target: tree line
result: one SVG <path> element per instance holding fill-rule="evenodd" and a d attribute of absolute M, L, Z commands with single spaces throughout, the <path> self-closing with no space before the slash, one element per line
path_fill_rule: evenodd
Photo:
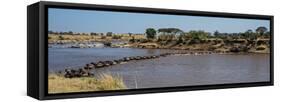
<path fill-rule="evenodd" d="M 177 40 L 181 41 L 186 40 L 203 40 L 208 38 L 212 38 L 231 39 L 246 39 L 253 40 L 259 38 L 259 37 L 268 38 L 270 37 L 270 33 L 266 27 L 260 26 L 255 29 L 255 31 L 254 31 L 250 29 L 244 32 L 236 33 L 220 33 L 217 29 L 212 35 L 210 32 L 206 32 L 202 30 L 191 30 L 188 32 L 184 32 L 184 31 L 177 28 L 161 28 L 157 30 L 153 28 L 147 28 L 145 32 L 147 40 L 148 39 L 152 39 L 150 40 L 157 39 L 158 41 L 162 41 L 164 40 L 166 41 Z"/>

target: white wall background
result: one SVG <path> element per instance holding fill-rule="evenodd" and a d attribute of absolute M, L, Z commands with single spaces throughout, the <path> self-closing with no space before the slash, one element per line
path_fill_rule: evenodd
<path fill-rule="evenodd" d="M 167 93 L 147 94 L 136 95 L 114 96 L 106 97 L 73 99 L 55 100 L 61 102 L 70 102 L 74 101 L 85 102 L 89 101 L 96 102 L 105 102 L 109 101 L 116 102 L 147 102 L 151 101 L 172 102 L 179 101 L 186 102 L 190 101 L 202 102 L 206 101 L 211 102 L 211 101 L 222 102 L 267 102 L 280 101 L 281 89 L 280 85 L 281 71 L 280 69 L 281 63 L 280 64 L 281 57 L 280 53 L 281 49 L 280 31 L 281 23 L 281 9 L 279 0 L 57 0 L 55 1 L 72 2 L 98 4 L 145 7 L 180 9 L 189 10 L 212 11 L 220 12 L 243 13 L 273 15 L 275 16 L 275 42 L 275 50 L 274 48 L 275 56 L 275 65 L 274 63 L 275 71 L 275 86 L 265 87 L 239 88 L 231 89 L 208 90 L 200 91 L 178 92 Z M 1 46 L 0 55 L 0 102 L 4 102 L 8 101 L 15 102 L 34 102 L 36 100 L 26 96 L 26 62 L 27 64 L 26 51 L 26 39 L 27 35 L 26 32 L 27 26 L 26 21 L 27 13 L 26 7 L 28 5 L 38 1 L 39 0 L 1 0 L 0 7 L 0 48 Z"/>

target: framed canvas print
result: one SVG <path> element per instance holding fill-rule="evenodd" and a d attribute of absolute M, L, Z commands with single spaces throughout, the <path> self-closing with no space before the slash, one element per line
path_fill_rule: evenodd
<path fill-rule="evenodd" d="M 211 12 L 147 8 L 101 5 L 51 2 L 42 1 L 28 6 L 28 83 L 27 92 L 29 96 L 39 99 L 76 98 L 81 97 L 117 95 L 148 93 L 160 92 L 183 91 L 209 89 L 214 89 L 273 85 L 273 16 L 265 15 Z"/>

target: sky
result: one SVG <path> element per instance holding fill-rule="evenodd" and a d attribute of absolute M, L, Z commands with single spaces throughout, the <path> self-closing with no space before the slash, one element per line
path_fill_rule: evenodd
<path fill-rule="evenodd" d="M 48 21 L 49 25 L 48 26 L 49 30 L 54 31 L 70 31 L 84 33 L 88 33 L 92 32 L 101 33 L 111 32 L 116 33 L 144 33 L 146 28 L 152 28 L 156 29 L 163 28 L 178 28 L 186 32 L 193 30 L 203 30 L 212 33 L 217 30 L 222 33 L 233 33 L 244 32 L 249 29 L 255 30 L 258 26 L 263 26 L 269 29 L 270 24 L 270 20 L 243 19 L 233 18 L 208 17 L 196 16 L 169 15 L 161 14 L 134 13 L 123 12 L 101 11 L 87 10 L 65 9 L 53 8 L 49 8 L 48 17 Z"/>

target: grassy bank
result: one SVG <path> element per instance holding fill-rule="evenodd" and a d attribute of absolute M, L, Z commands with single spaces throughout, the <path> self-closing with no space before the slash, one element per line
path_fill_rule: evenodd
<path fill-rule="evenodd" d="M 106 42 L 107 46 L 116 48 L 121 47 L 140 48 L 163 49 L 173 49 L 180 50 L 199 51 L 203 51 L 226 52 L 239 52 L 244 53 L 242 52 L 251 53 L 269 53 L 270 51 L 270 40 L 268 37 L 262 36 L 258 37 L 254 39 L 250 39 L 246 37 L 242 37 L 238 38 L 230 36 L 226 37 L 227 38 L 213 37 L 206 37 L 200 39 L 198 38 L 192 38 L 192 36 L 188 38 L 181 37 L 175 38 L 175 36 L 171 38 L 169 36 L 163 38 L 163 35 L 157 38 L 152 39 L 148 39 L 143 35 L 134 35 L 128 36 L 124 35 L 117 35 L 121 38 L 115 39 L 114 36 L 118 36 L 116 35 L 109 36 L 91 35 L 60 35 L 50 34 L 48 35 L 49 39 L 49 43 L 86 43 L 90 41 L 105 42 Z M 117 40 L 120 41 L 126 41 L 129 43 L 114 44 L 111 43 Z M 86 47 L 80 46 L 81 48 L 85 48 Z"/>
<path fill-rule="evenodd" d="M 124 41 L 128 41 L 133 38 L 136 39 L 145 39 L 145 36 L 143 35 L 134 35 L 128 36 L 130 35 L 121 34 L 110 36 L 91 35 L 62 35 L 48 34 L 48 42 L 50 43 L 65 42 L 65 43 L 72 42 L 81 42 L 81 43 L 90 41 L 94 41 L 103 42 L 117 40 Z"/>
<path fill-rule="evenodd" d="M 56 93 L 60 93 L 79 92 L 96 91 L 113 90 L 126 89 L 126 87 L 121 77 L 114 77 L 108 74 L 103 74 L 98 77 L 91 77 L 73 78 L 66 78 L 62 76 L 54 74 L 49 74 L 48 79 L 48 92 L 52 94 Z"/>

